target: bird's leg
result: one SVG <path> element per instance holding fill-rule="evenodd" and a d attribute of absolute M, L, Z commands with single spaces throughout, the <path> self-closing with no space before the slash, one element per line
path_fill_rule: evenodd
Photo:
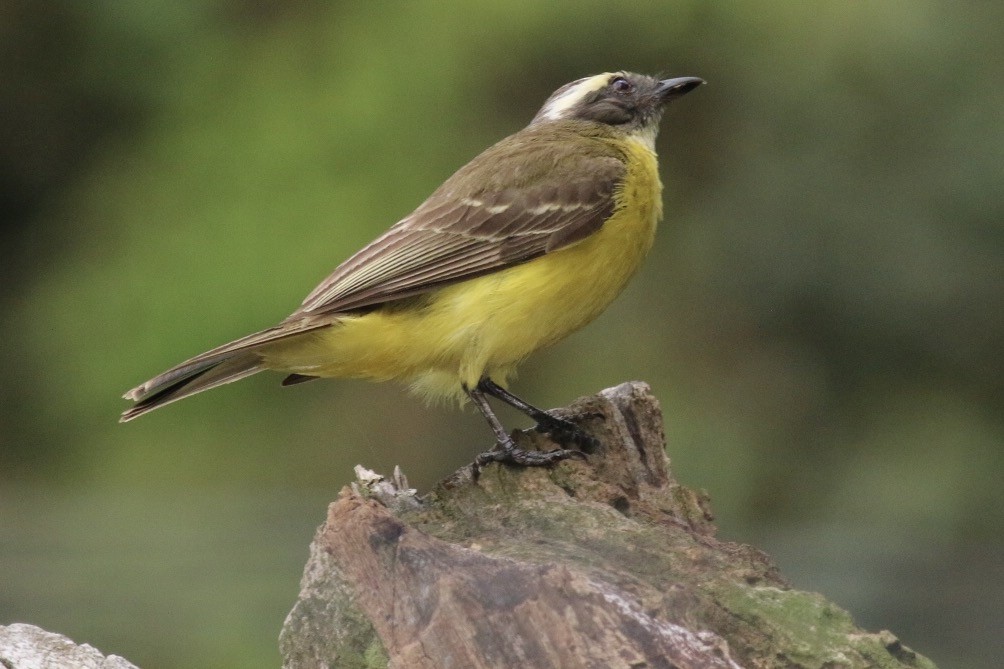
<path fill-rule="evenodd" d="M 496 447 L 477 456 L 474 462 L 474 474 L 476 478 L 482 467 L 492 462 L 501 462 L 527 466 L 546 466 L 570 457 L 582 457 L 581 452 L 562 449 L 544 452 L 540 451 L 529 451 L 517 448 L 511 437 L 507 434 L 501 422 L 491 408 L 483 391 L 480 387 L 472 389 L 464 387 L 465 391 L 483 415 L 491 427 L 496 437 L 497 443 Z"/>
<path fill-rule="evenodd" d="M 587 452 L 595 450 L 599 444 L 595 438 L 587 434 L 572 422 L 555 416 L 526 402 L 486 377 L 479 382 L 477 389 L 506 403 L 529 416 L 537 422 L 536 430 L 550 435 L 557 443 L 574 443 Z"/>

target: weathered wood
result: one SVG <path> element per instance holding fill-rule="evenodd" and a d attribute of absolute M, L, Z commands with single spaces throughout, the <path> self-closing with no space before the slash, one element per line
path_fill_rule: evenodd
<path fill-rule="evenodd" d="M 488 466 L 476 482 L 466 467 L 420 498 L 399 475 L 389 482 L 369 474 L 341 493 L 313 541 L 299 599 L 287 619 L 279 642 L 287 669 L 390 667 L 405 669 L 571 668 L 900 667 L 934 668 L 933 663 L 905 647 L 889 632 L 869 633 L 857 628 L 849 615 L 819 595 L 791 590 L 767 556 L 752 547 L 716 540 L 706 496 L 678 485 L 670 475 L 658 402 L 644 383 L 628 383 L 576 402 L 561 413 L 598 438 L 602 446 L 585 461 L 565 461 L 551 469 Z M 520 446 L 554 448 L 543 435 L 530 431 L 516 435 Z"/>
<path fill-rule="evenodd" d="M 120 656 L 112 655 L 105 656 L 98 650 L 87 644 L 78 644 L 65 636 L 50 632 L 30 624 L 17 623 L 0 627 L 0 667 L 8 669 L 137 669 L 137 667 Z"/>

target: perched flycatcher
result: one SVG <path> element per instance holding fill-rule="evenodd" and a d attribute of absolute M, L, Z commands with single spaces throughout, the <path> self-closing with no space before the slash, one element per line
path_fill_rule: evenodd
<path fill-rule="evenodd" d="M 405 381 L 425 397 L 469 397 L 488 421 L 499 444 L 478 458 L 477 465 L 498 461 L 529 465 L 548 464 L 579 453 L 565 449 L 543 452 L 518 450 L 486 400 L 489 395 L 528 414 L 558 442 L 591 443 L 574 425 L 520 400 L 504 388 L 518 363 L 538 349 L 558 341 L 593 320 L 620 293 L 649 250 L 662 212 L 661 188 L 654 145 L 665 104 L 705 83 L 696 77 L 659 79 L 621 71 L 583 78 L 560 87 L 525 128 L 493 145 L 454 174 L 412 213 L 346 261 L 308 295 L 299 308 L 279 324 L 200 354 L 125 393 L 125 398 L 137 402 L 120 418 L 124 422 L 187 396 L 269 369 L 287 373 L 283 386 L 325 376 Z"/>

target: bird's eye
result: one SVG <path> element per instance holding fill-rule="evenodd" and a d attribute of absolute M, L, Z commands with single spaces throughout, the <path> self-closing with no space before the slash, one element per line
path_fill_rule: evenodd
<path fill-rule="evenodd" d="M 633 86 L 630 81 L 623 77 L 617 77 L 612 81 L 610 85 L 613 90 L 619 93 L 627 93 L 633 91 Z"/>

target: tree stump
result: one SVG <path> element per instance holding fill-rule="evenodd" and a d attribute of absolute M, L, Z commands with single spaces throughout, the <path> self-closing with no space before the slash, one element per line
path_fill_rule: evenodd
<path fill-rule="evenodd" d="M 856 627 L 849 614 L 816 594 L 792 590 L 766 555 L 753 547 L 717 540 L 706 496 L 679 485 L 670 473 L 659 406 L 646 384 L 634 381 L 580 400 L 557 412 L 596 437 L 602 445 L 584 461 L 565 461 L 549 469 L 489 465 L 476 481 L 467 466 L 420 498 L 398 472 L 390 481 L 359 468 L 360 481 L 342 490 L 313 541 L 298 600 L 286 621 L 279 640 L 286 669 L 389 667 L 402 669 L 577 668 L 627 669 L 912 667 L 934 669 L 933 663 L 901 644 L 891 632 L 868 633 Z M 514 434 L 520 448 L 555 448 L 545 436 L 532 430 Z"/>

